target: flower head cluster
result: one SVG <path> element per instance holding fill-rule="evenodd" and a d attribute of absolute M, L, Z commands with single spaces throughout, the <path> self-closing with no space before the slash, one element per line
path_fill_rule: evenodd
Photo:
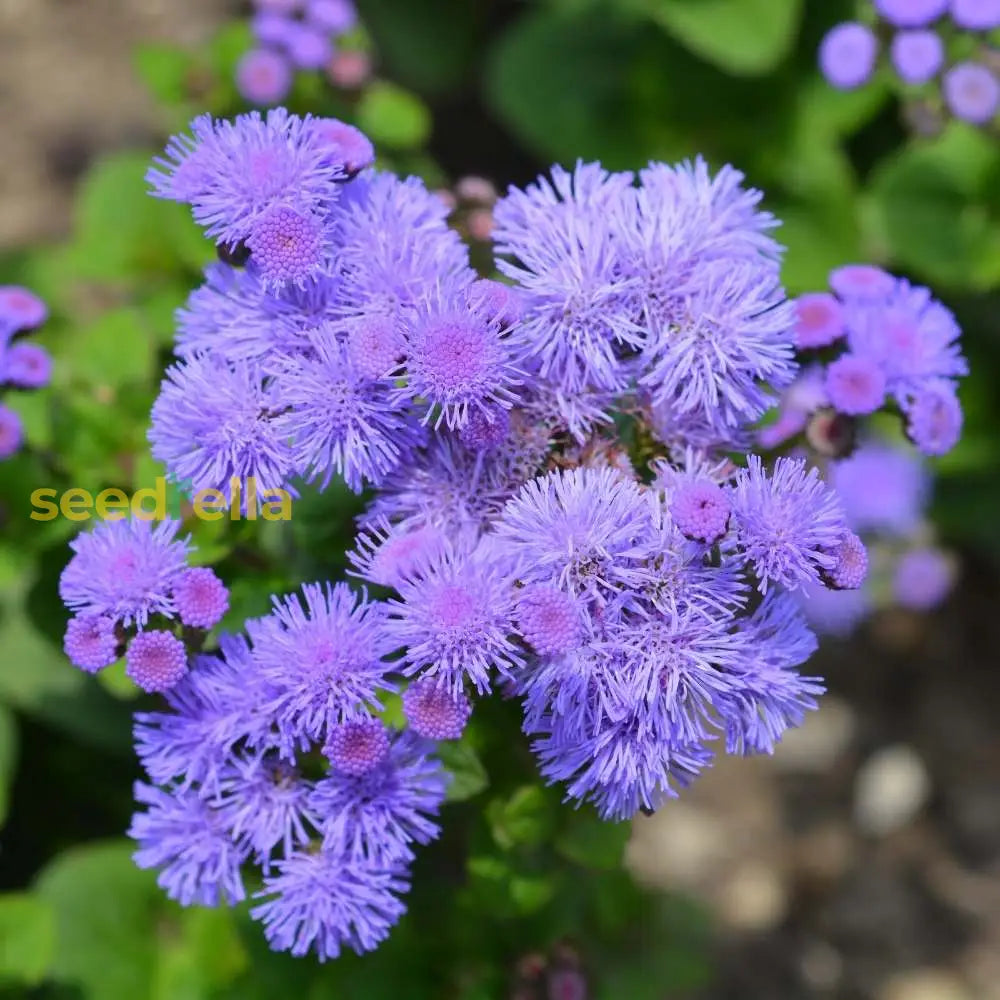
<path fill-rule="evenodd" d="M 1000 79 L 997 75 L 997 51 L 987 34 L 1000 26 L 1000 2 L 996 0 L 874 0 L 874 13 L 880 22 L 877 28 L 855 21 L 838 24 L 823 39 L 819 53 L 820 70 L 831 85 L 844 91 L 862 86 L 873 77 L 880 58 L 880 50 L 884 44 L 891 70 L 909 98 L 919 98 L 933 91 L 939 91 L 946 109 L 953 117 L 981 126 L 991 123 L 1000 107 Z"/>
<path fill-rule="evenodd" d="M 327 958 L 376 946 L 401 914 L 414 849 L 435 836 L 446 776 L 430 741 L 461 738 L 477 700 L 497 688 L 523 705 L 523 725 L 545 778 L 613 820 L 654 809 L 709 766 L 717 746 L 738 754 L 765 753 L 814 706 L 822 684 L 798 672 L 817 644 L 798 602 L 803 589 L 860 587 L 867 571 L 867 553 L 833 488 L 801 457 L 783 456 L 769 465 L 749 451 L 755 425 L 782 390 L 797 392 L 796 309 L 781 290 L 774 220 L 731 166 L 712 174 L 705 163 L 653 164 L 633 176 L 582 163 L 509 192 L 494 206 L 498 280 L 477 275 L 444 205 L 416 179 L 354 168 L 318 140 L 318 124 L 280 112 L 225 123 L 195 122 L 192 138 L 174 140 L 153 181 L 158 194 L 189 200 L 209 235 L 249 249 L 246 269 L 216 263 L 180 314 L 179 356 L 154 407 L 151 441 L 173 476 L 220 489 L 233 474 L 263 476 L 273 488 L 299 476 L 325 487 L 336 477 L 358 492 L 373 487 L 350 559 L 355 576 L 392 591 L 382 600 L 343 582 L 308 582 L 212 655 L 199 655 L 166 694 L 166 710 L 138 715 L 135 741 L 149 780 L 136 794 L 146 809 L 132 823 L 140 864 L 160 869 L 161 885 L 182 903 L 241 900 L 241 865 L 257 864 L 265 879 L 256 916 L 274 948 Z M 837 320 L 824 299 L 808 310 L 816 348 L 852 336 L 852 350 L 872 371 L 844 368 L 800 396 L 801 406 L 836 381 L 856 413 L 895 397 L 925 439 L 946 437 L 946 391 L 964 368 L 947 315 L 924 295 L 876 271 L 837 275 Z M 135 623 L 185 607 L 201 623 L 218 594 L 200 575 L 164 581 L 185 563 L 166 530 L 140 548 L 149 570 L 140 593 L 103 594 L 100 573 L 74 570 L 65 596 L 100 621 L 79 632 L 94 663 L 124 613 Z M 175 667 L 165 641 L 153 636 L 139 648 L 158 677 Z M 386 729 L 382 707 L 401 690 L 405 730 Z M 864 310 L 878 310 L 895 346 L 888 351 Z"/>
<path fill-rule="evenodd" d="M 35 330 L 47 319 L 48 311 L 44 302 L 27 289 L 17 286 L 0 286 L 0 398 L 6 389 L 32 390 L 44 387 L 50 381 L 52 365 L 51 359 L 45 348 L 22 339 L 25 333 Z M 24 440 L 24 428 L 20 417 L 15 410 L 0 402 L 0 461 L 9 458 L 19 450 Z"/>
<path fill-rule="evenodd" d="M 357 23 L 357 14 L 352 0 L 254 0 L 254 15 L 250 23 L 256 46 L 241 58 L 236 71 L 236 83 L 242 95 L 253 104 L 267 106 L 281 102 L 291 89 L 295 71 L 326 70 L 334 81 L 338 39 L 352 31 Z"/>
<path fill-rule="evenodd" d="M 192 551 L 189 539 L 177 537 L 181 524 L 173 520 L 155 521 L 136 518 L 100 520 L 93 531 L 81 533 L 70 543 L 74 554 L 61 574 L 59 588 L 62 600 L 74 614 L 67 626 L 63 647 L 72 664 L 93 674 L 115 662 L 125 652 L 127 673 L 137 685 L 149 692 L 164 692 L 178 683 L 188 670 L 188 646 L 176 633 L 179 626 L 188 636 L 201 635 L 219 623 L 228 609 L 228 589 L 210 568 L 187 566 Z"/>
<path fill-rule="evenodd" d="M 868 265 L 849 265 L 830 274 L 831 291 L 803 295 L 796 301 L 798 347 L 807 366 L 798 383 L 786 394 L 777 423 L 765 429 L 761 440 L 769 445 L 778 444 L 806 428 L 812 414 L 835 415 L 843 420 L 812 421 L 813 443 L 822 452 L 827 445 L 836 455 L 839 442 L 830 438 L 850 424 L 883 408 L 890 399 L 903 417 L 906 433 L 919 450 L 929 456 L 945 455 L 958 441 L 962 426 L 962 410 L 956 392 L 957 380 L 969 370 L 958 343 L 961 333 L 953 314 L 927 290 Z"/>

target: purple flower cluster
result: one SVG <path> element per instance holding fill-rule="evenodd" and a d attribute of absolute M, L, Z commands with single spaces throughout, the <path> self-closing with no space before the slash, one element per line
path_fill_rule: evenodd
<path fill-rule="evenodd" d="M 996 72 L 998 52 L 988 38 L 979 36 L 1000 27 L 1000 0 L 874 0 L 875 13 L 880 20 L 877 30 L 857 21 L 836 25 L 823 39 L 819 54 L 820 70 L 832 86 L 848 91 L 869 82 L 875 72 L 882 44 L 886 43 L 892 71 L 906 88 L 933 86 L 939 89 L 946 107 L 955 118 L 984 126 L 993 120 L 1000 105 L 1000 80 Z M 949 49 L 957 38 L 964 42 L 959 59 Z"/>
<path fill-rule="evenodd" d="M 74 614 L 67 626 L 63 647 L 72 664 L 92 674 L 114 663 L 125 652 L 127 675 L 146 692 L 163 692 L 175 686 L 188 672 L 189 651 L 185 641 L 203 640 L 205 632 L 219 623 L 228 609 L 229 591 L 210 568 L 187 566 L 191 550 L 189 539 L 176 537 L 181 524 L 174 520 L 159 521 L 131 518 L 100 521 L 93 531 L 80 534 L 70 544 L 74 554 L 61 574 L 59 590 L 63 602 Z M 181 638 L 176 634 L 177 626 L 183 630 Z"/>
<path fill-rule="evenodd" d="M 50 381 L 52 365 L 51 358 L 44 348 L 23 339 L 23 334 L 34 330 L 45 322 L 48 316 L 48 310 L 44 302 L 30 291 L 19 286 L 0 286 L 0 397 L 5 389 L 35 390 L 44 387 Z M 0 461 L 9 458 L 19 450 L 24 440 L 24 428 L 20 417 L 16 411 L 0 402 Z"/>
<path fill-rule="evenodd" d="M 253 912 L 274 948 L 326 957 L 374 948 L 401 914 L 414 847 L 435 837 L 446 777 L 431 741 L 460 738 L 479 696 L 516 697 L 543 776 L 611 820 L 654 809 L 710 764 L 716 745 L 738 754 L 765 753 L 817 703 L 821 682 L 798 672 L 817 644 L 799 605 L 804 588 L 858 588 L 867 572 L 867 554 L 836 494 L 801 457 L 782 457 L 769 466 L 749 452 L 755 426 L 783 390 L 797 391 L 797 312 L 780 285 L 776 222 L 731 166 L 712 174 L 703 160 L 619 174 L 585 162 L 508 191 L 493 207 L 497 280 L 478 275 L 442 201 L 417 180 L 373 171 L 368 140 L 336 121 L 297 118 L 279 110 L 220 123 L 200 118 L 149 175 L 156 195 L 186 201 L 208 235 L 241 252 L 213 265 L 178 316 L 177 356 L 154 407 L 150 440 L 172 476 L 199 490 L 254 475 L 271 489 L 301 479 L 373 490 L 350 557 L 353 575 L 391 591 L 382 601 L 342 582 L 316 582 L 273 600 L 272 612 L 194 663 L 166 693 L 166 710 L 139 715 L 135 739 L 150 783 L 138 787 L 137 858 L 180 903 L 231 903 L 243 899 L 242 864 L 258 865 L 265 883 Z M 883 380 L 846 370 L 832 376 L 858 413 L 897 398 L 921 439 L 941 440 L 942 419 L 926 401 L 965 369 L 950 329 L 930 298 L 873 270 L 839 282 L 837 308 L 851 314 L 851 347 Z M 140 594 L 101 594 L 102 572 L 69 572 L 76 608 L 143 625 L 151 614 L 169 615 L 180 594 L 208 593 L 206 580 L 164 583 L 186 553 L 166 553 L 173 530 L 133 548 L 146 573 Z M 392 731 L 381 722 L 383 706 L 400 692 L 406 728 Z M 893 320 L 892 352 L 877 337 L 865 307 Z M 157 676 L 171 674 L 170 654 L 146 638 Z M 816 335 L 827 345 L 846 336 L 841 326 Z"/>
<path fill-rule="evenodd" d="M 759 439 L 770 448 L 807 429 L 811 444 L 830 455 L 844 450 L 828 435 L 843 431 L 845 426 L 894 404 L 904 421 L 907 436 L 921 452 L 931 457 L 945 454 L 959 441 L 963 414 L 956 392 L 956 380 L 969 370 L 958 343 L 961 332 L 951 312 L 932 297 L 931 292 L 869 265 L 851 265 L 834 270 L 830 276 L 831 292 L 809 293 L 796 300 L 798 349 L 806 366 L 798 382 L 786 393 L 777 421 L 763 430 Z"/>
<path fill-rule="evenodd" d="M 330 70 L 333 78 L 337 39 L 351 31 L 357 23 L 357 14 L 352 0 L 254 0 L 255 11 L 251 24 L 255 47 L 244 55 L 237 66 L 236 81 L 241 94 L 252 104 L 267 106 L 281 102 L 291 90 L 295 70 Z"/>

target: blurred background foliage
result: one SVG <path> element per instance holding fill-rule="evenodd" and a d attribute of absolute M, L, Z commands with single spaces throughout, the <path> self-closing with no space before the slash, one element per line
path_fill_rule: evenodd
<path fill-rule="evenodd" d="M 137 770 L 130 748 L 130 716 L 139 699 L 118 668 L 92 678 L 70 668 L 60 649 L 65 617 L 55 590 L 75 522 L 30 520 L 30 492 L 38 486 L 139 489 L 161 473 L 147 454 L 144 429 L 173 337 L 173 314 L 214 255 L 182 206 L 155 201 L 144 193 L 152 147 L 107 153 L 79 183 L 70 237 L 57 245 L 27 246 L 0 255 L 0 282 L 24 284 L 46 298 L 53 316 L 37 338 L 57 360 L 51 389 L 10 400 L 25 419 L 29 447 L 0 466 L 0 820 L 0 996 L 151 1000 L 267 997 L 484 1000 L 508 996 L 520 959 L 568 939 L 584 952 L 596 997 L 617 1000 L 691 996 L 711 982 L 706 916 L 691 901 L 640 892 L 620 866 L 628 830 L 569 813 L 554 791 L 520 783 L 532 772 L 509 705 L 486 706 L 448 762 L 457 777 L 442 840 L 420 858 L 409 916 L 374 957 L 342 959 L 328 967 L 269 953 L 243 911 L 181 910 L 161 897 L 152 874 L 135 869 L 123 839 Z M 973 374 L 962 386 L 968 426 L 961 445 L 940 464 L 936 517 L 948 541 L 992 558 L 1000 554 L 997 309 L 1000 286 L 1000 144 L 957 123 L 936 139 L 908 137 L 895 99 L 883 81 L 854 94 L 828 89 L 816 71 L 816 49 L 826 29 L 853 13 L 846 0 L 357 0 L 364 27 L 350 43 L 373 54 L 377 75 L 357 93 L 337 93 L 317 74 L 299 76 L 289 107 L 353 120 L 375 140 L 381 164 L 444 187 L 466 173 L 522 184 L 550 163 L 599 158 L 612 169 L 703 154 L 716 166 L 732 161 L 765 191 L 788 249 L 785 277 L 790 294 L 823 288 L 830 268 L 856 260 L 876 262 L 931 286 L 960 316 Z M 358 500 L 334 487 L 322 496 L 307 492 L 288 524 L 189 522 L 201 555 L 233 586 L 230 628 L 266 609 L 269 593 L 341 571 Z M 245 110 L 233 83 L 234 64 L 251 43 L 246 20 L 236 19 L 199 50 L 149 43 L 135 51 L 136 86 L 147 86 L 159 102 L 163 138 L 203 110 L 223 117 Z"/>

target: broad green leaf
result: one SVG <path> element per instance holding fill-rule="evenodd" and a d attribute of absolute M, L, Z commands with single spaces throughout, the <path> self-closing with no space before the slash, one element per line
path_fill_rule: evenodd
<path fill-rule="evenodd" d="M 541 843 L 551 828 L 552 818 L 544 791 L 538 784 L 521 786 L 509 799 L 494 799 L 487 805 L 486 816 L 494 839 L 501 848 L 508 850 L 518 846 L 526 846 Z"/>
<path fill-rule="evenodd" d="M 450 741 L 439 744 L 437 753 L 445 768 L 452 775 L 446 795 L 447 801 L 460 801 L 473 797 L 488 786 L 488 775 L 481 761 L 473 749 L 465 742 Z"/>
<path fill-rule="evenodd" d="M 66 378 L 86 381 L 96 387 L 113 390 L 130 381 L 148 382 L 152 379 L 154 360 L 152 341 L 148 327 L 141 314 L 133 308 L 120 308 L 106 313 L 96 322 L 75 332 L 62 358 L 61 368 Z"/>
<path fill-rule="evenodd" d="M 357 109 L 358 126 L 370 137 L 377 147 L 383 145 L 391 149 L 409 149 L 417 147 L 425 143 L 431 131 L 431 118 L 430 111 L 421 99 L 412 93 L 394 84 L 384 81 L 376 81 L 365 88 Z"/>
<path fill-rule="evenodd" d="M 54 910 L 46 901 L 28 893 L 0 893 L 0 985 L 6 980 L 13 980 L 30 985 L 38 984 L 43 980 L 55 957 L 56 927 Z"/>
<path fill-rule="evenodd" d="M 4 826 L 9 805 L 10 792 L 16 773 L 18 758 L 18 733 L 16 720 L 13 712 L 0 702 L 0 830 Z"/>
<path fill-rule="evenodd" d="M 776 67 L 792 49 L 803 7 L 803 0 L 636 0 L 649 16 L 699 56 L 736 75 L 757 75 L 767 73 Z"/>

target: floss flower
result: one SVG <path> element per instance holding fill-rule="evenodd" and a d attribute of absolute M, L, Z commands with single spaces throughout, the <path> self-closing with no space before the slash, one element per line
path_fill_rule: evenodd
<path fill-rule="evenodd" d="M 929 293 L 862 264 L 835 270 L 830 289 L 791 303 L 781 287 L 776 222 L 732 166 L 711 172 L 703 159 L 618 173 L 583 161 L 508 192 L 495 203 L 494 262 L 504 281 L 479 276 L 443 202 L 417 180 L 374 170 L 369 140 L 333 120 L 301 119 L 280 110 L 221 123 L 199 118 L 150 173 L 155 195 L 187 201 L 209 237 L 250 251 L 244 267 L 217 262 L 179 315 L 178 357 L 154 403 L 150 442 L 175 479 L 224 490 L 231 475 L 259 477 L 268 489 L 305 479 L 319 492 L 338 482 L 361 495 L 351 573 L 381 588 L 373 593 L 330 579 L 272 596 L 271 612 L 205 650 L 228 601 L 212 571 L 190 568 L 175 526 L 111 525 L 75 547 L 62 595 L 78 615 L 66 649 L 85 669 L 96 669 L 123 644 L 130 674 L 164 695 L 162 707 L 136 714 L 135 746 L 149 783 L 137 786 L 136 857 L 180 903 L 230 904 L 242 900 L 244 867 L 262 887 L 251 910 L 272 948 L 324 960 L 377 947 L 403 913 L 413 858 L 447 823 L 448 761 L 489 736 L 475 705 L 495 692 L 512 702 L 541 775 L 573 803 L 590 802 L 610 822 L 655 809 L 695 780 L 719 752 L 765 754 L 816 705 L 823 685 L 802 670 L 817 646 L 798 594 L 860 594 L 868 570 L 863 521 L 905 522 L 915 514 L 901 499 L 870 508 L 837 492 L 805 458 L 752 454 L 759 421 L 779 396 L 792 420 L 780 440 L 816 440 L 815 421 L 861 423 L 890 398 L 923 448 L 941 450 L 956 426 L 950 393 L 965 369 L 953 318 Z M 272 45 L 304 59 L 304 29 L 336 30 L 347 8 L 273 0 L 257 16 Z"/>

